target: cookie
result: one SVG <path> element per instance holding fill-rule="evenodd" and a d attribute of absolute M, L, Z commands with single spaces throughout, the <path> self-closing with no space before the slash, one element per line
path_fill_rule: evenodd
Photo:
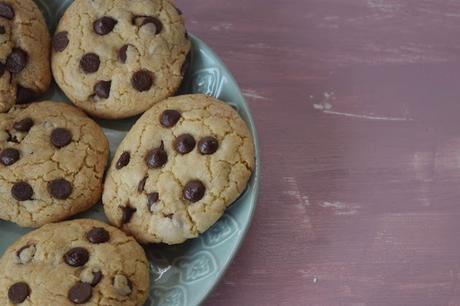
<path fill-rule="evenodd" d="M 0 113 L 8 111 L 15 103 L 19 103 L 30 102 L 46 91 L 50 84 L 51 77 L 49 56 L 50 54 L 50 39 L 47 27 L 43 17 L 39 9 L 32 0 L 5 0 L 0 3 Z"/>
<path fill-rule="evenodd" d="M 236 200 L 245 189 L 254 167 L 255 160 L 253 140 L 250 132 L 244 121 L 234 109 L 225 103 L 203 95 L 185 95 L 168 99 L 155 105 L 137 121 L 118 148 L 106 177 L 103 195 L 103 201 L 105 212 L 111 223 L 130 233 L 143 243 L 157 243 L 176 244 L 197 236 L 205 231 L 219 219 L 229 205 Z"/>
<path fill-rule="evenodd" d="M 22 226 L 34 227 L 64 219 L 87 209 L 94 205 L 100 199 L 102 188 L 102 179 L 108 156 L 108 142 L 100 127 L 80 110 L 64 103 L 48 101 L 13 107 L 8 113 L 0 114 L 0 219 L 12 221 Z"/>
<path fill-rule="evenodd" d="M 78 106 L 93 116 L 111 119 L 123 118 L 144 112 L 157 102 L 174 94 L 179 86 L 187 67 L 186 59 L 191 47 L 181 14 L 168 0 L 77 0 L 72 3 L 60 21 L 53 39 L 52 69 L 55 80 L 68 97 Z"/>
<path fill-rule="evenodd" d="M 148 262 L 143 249 L 135 240 L 116 228 L 94 220 L 83 219 L 46 225 L 39 229 L 25 235 L 8 248 L 0 261 L 0 305 L 57 305 L 61 306 L 78 304 L 91 305 L 117 306 L 144 305 L 148 294 L 149 282 Z"/>

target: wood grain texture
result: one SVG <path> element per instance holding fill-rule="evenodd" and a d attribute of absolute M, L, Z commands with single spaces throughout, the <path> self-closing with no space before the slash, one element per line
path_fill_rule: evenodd
<path fill-rule="evenodd" d="M 252 0 L 238 2 L 223 0 L 178 0 L 177 5 L 184 11 L 189 30 L 204 40 L 220 55 L 238 80 L 253 111 L 261 142 L 262 174 L 260 197 L 253 225 L 241 250 L 223 280 L 205 305 L 352 305 L 356 306 L 373 305 L 460 305 L 460 194 L 460 2 L 445 0 Z"/>

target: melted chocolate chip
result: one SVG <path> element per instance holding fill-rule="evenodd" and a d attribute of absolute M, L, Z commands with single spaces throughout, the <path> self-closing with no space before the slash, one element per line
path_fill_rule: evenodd
<path fill-rule="evenodd" d="M 91 229 L 86 235 L 87 240 L 92 243 L 94 244 L 98 244 L 108 242 L 110 238 L 110 234 L 105 229 L 100 227 L 98 228 L 94 227 L 96 228 Z"/>
<path fill-rule="evenodd" d="M 118 52 L 118 60 L 122 63 L 126 63 L 127 57 L 127 50 L 129 46 L 130 45 L 125 45 L 121 47 Z"/>
<path fill-rule="evenodd" d="M 138 187 L 138 192 L 141 193 L 145 190 L 144 189 L 146 182 L 148 178 L 148 176 L 146 176 L 139 182 Z"/>
<path fill-rule="evenodd" d="M 94 87 L 94 91 L 95 93 L 99 98 L 106 99 L 109 97 L 110 93 L 111 85 L 111 81 L 100 81 L 96 83 Z"/>
<path fill-rule="evenodd" d="M 176 110 L 172 110 L 168 109 L 163 112 L 160 117 L 160 123 L 165 127 L 172 127 L 177 124 L 177 123 L 181 117 L 181 114 Z"/>
<path fill-rule="evenodd" d="M 73 190 L 72 184 L 66 180 L 62 178 L 60 178 L 49 182 L 47 187 L 48 191 L 48 192 L 51 196 L 52 197 L 56 199 L 63 200 L 67 199 L 71 194 Z"/>
<path fill-rule="evenodd" d="M 79 304 L 83 304 L 89 301 L 92 297 L 92 289 L 91 284 L 84 283 L 82 282 L 78 282 L 69 290 L 68 294 L 68 298 L 72 303 Z"/>
<path fill-rule="evenodd" d="M 8 297 L 12 304 L 20 304 L 24 302 L 30 294 L 31 292 L 30 288 L 27 283 L 23 282 L 19 282 L 14 284 L 9 288 L 8 293 Z"/>
<path fill-rule="evenodd" d="M 61 128 L 55 128 L 52 132 L 50 138 L 51 142 L 54 146 L 58 148 L 62 148 L 68 145 L 72 140 L 72 134 L 69 129 Z"/>
<path fill-rule="evenodd" d="M 57 52 L 61 52 L 66 49 L 69 43 L 68 34 L 68 32 L 66 31 L 61 31 L 63 32 L 56 33 L 54 37 L 53 36 L 52 44 L 53 50 Z"/>
<path fill-rule="evenodd" d="M 115 26 L 118 22 L 114 19 L 110 17 L 104 16 L 104 17 L 97 19 L 93 24 L 93 28 L 96 33 L 100 35 L 105 35 L 111 32 Z"/>
<path fill-rule="evenodd" d="M 13 128 L 18 131 L 21 132 L 29 132 L 34 123 L 32 119 L 28 117 L 14 123 Z"/>
<path fill-rule="evenodd" d="M 195 140 L 192 135 L 188 134 L 183 134 L 176 138 L 174 145 L 175 149 L 178 153 L 182 154 L 186 154 L 192 151 L 194 148 L 196 144 Z"/>
<path fill-rule="evenodd" d="M 193 203 L 198 201 L 202 199 L 205 193 L 206 188 L 205 187 L 201 181 L 197 180 L 192 180 L 186 184 L 183 190 L 183 197 L 187 200 Z"/>
<path fill-rule="evenodd" d="M 11 148 L 6 148 L 0 152 L 0 163 L 4 165 L 5 166 L 9 166 L 17 162 L 20 158 L 20 153 L 17 149 Z"/>
<path fill-rule="evenodd" d="M 130 153 L 126 151 L 120 155 L 120 156 L 116 164 L 116 169 L 120 169 L 128 165 L 130 161 Z"/>
<path fill-rule="evenodd" d="M 88 262 L 89 258 L 89 252 L 84 248 L 80 247 L 76 247 L 69 250 L 64 256 L 64 260 L 69 266 L 76 267 L 80 267 L 84 265 Z"/>
<path fill-rule="evenodd" d="M 153 24 L 155 27 L 155 35 L 159 34 L 162 31 L 163 27 L 162 23 L 161 22 L 158 18 L 151 16 L 134 16 L 132 22 L 134 24 L 140 27 L 141 27 L 147 24 Z"/>
<path fill-rule="evenodd" d="M 208 155 L 212 154 L 216 152 L 219 146 L 217 139 L 211 136 L 208 136 L 201 139 L 198 144 L 199 152 L 204 155 Z"/>
<path fill-rule="evenodd" d="M 134 89 L 135 89 L 140 92 L 147 91 L 152 87 L 153 83 L 152 73 L 149 71 L 145 70 L 141 70 L 134 73 L 131 79 L 131 83 Z"/>
<path fill-rule="evenodd" d="M 25 103 L 33 101 L 38 95 L 34 90 L 23 86 L 19 84 L 17 85 L 16 94 L 16 103 L 21 104 L 21 103 Z"/>
<path fill-rule="evenodd" d="M 150 212 L 152 207 L 159 199 L 159 195 L 158 192 L 153 192 L 147 195 L 147 205 Z"/>
<path fill-rule="evenodd" d="M 160 147 L 154 149 L 149 151 L 147 154 L 144 159 L 147 165 L 150 169 L 161 168 L 167 162 L 168 158 L 167 152 L 164 149 L 164 145 L 162 141 Z"/>
<path fill-rule="evenodd" d="M 31 200 L 34 192 L 33 191 L 32 187 L 26 182 L 21 181 L 14 184 L 11 189 L 11 193 L 14 198 L 19 201 L 24 201 Z"/>
<path fill-rule="evenodd" d="M 15 12 L 12 6 L 9 4 L 2 2 L 0 4 L 0 17 L 7 18 L 5 19 L 12 20 L 15 16 Z"/>
<path fill-rule="evenodd" d="M 10 72 L 16 74 L 20 72 L 24 69 L 27 64 L 28 60 L 28 53 L 20 48 L 13 48 L 12 52 L 9 54 L 6 60 L 6 69 Z"/>
<path fill-rule="evenodd" d="M 133 215 L 136 211 L 136 209 L 128 206 L 124 207 L 121 207 L 122 211 L 122 218 L 121 220 L 122 224 L 126 224 L 129 223 Z"/>
<path fill-rule="evenodd" d="M 97 72 L 99 68 L 100 64 L 100 60 L 98 55 L 94 53 L 86 53 L 80 60 L 80 67 L 82 71 L 88 74 Z"/>

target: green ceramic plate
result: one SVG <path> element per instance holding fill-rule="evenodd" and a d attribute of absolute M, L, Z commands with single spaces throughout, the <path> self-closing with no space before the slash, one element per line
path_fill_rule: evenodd
<path fill-rule="evenodd" d="M 145 248 L 151 262 L 150 267 L 152 281 L 149 298 L 146 306 L 160 305 L 164 306 L 181 305 L 199 305 L 212 290 L 219 280 L 235 255 L 248 229 L 255 208 L 258 189 L 258 181 L 260 165 L 260 160 L 257 153 L 256 170 L 245 193 L 231 206 L 220 220 L 202 236 L 177 246 L 152 245 Z M 235 107 L 248 124 L 253 134 L 258 152 L 256 132 L 249 109 L 234 78 L 212 50 L 196 37 L 191 36 L 193 43 L 193 58 L 191 67 L 187 74 L 179 93 L 203 93 L 227 101 Z M 102 125 L 110 143 L 110 150 L 112 155 L 128 130 L 137 118 L 118 121 L 97 121 Z M 49 0 L 37 1 L 47 20 L 51 33 L 53 32 L 57 22 L 71 1 Z M 31 230 L 22 228 L 8 222 L 0 221 L 0 256 L 6 248 L 21 236 Z M 54 85 L 45 98 L 61 101 L 68 101 L 64 94 Z M 102 207 L 99 205 L 88 212 L 80 216 L 105 220 Z"/>

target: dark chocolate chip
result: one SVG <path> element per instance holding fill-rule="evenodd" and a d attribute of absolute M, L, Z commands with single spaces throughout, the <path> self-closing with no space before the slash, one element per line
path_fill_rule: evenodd
<path fill-rule="evenodd" d="M 20 48 L 13 48 L 12 52 L 9 54 L 6 60 L 6 68 L 9 72 L 17 74 L 23 70 L 27 64 L 28 60 L 28 56 L 27 52 Z"/>
<path fill-rule="evenodd" d="M 129 46 L 130 45 L 125 45 L 121 47 L 118 52 L 118 58 L 121 63 L 125 63 L 127 59 L 127 50 Z"/>
<path fill-rule="evenodd" d="M 118 22 L 114 19 L 110 17 L 104 16 L 104 17 L 97 19 L 93 24 L 93 28 L 96 33 L 100 35 L 105 35 L 111 32 L 115 26 Z"/>
<path fill-rule="evenodd" d="M 145 190 L 144 189 L 146 182 L 148 178 L 148 176 L 146 176 L 139 182 L 138 187 L 138 192 L 141 193 Z"/>
<path fill-rule="evenodd" d="M 6 30 L 4 26 L 0 26 L 0 35 L 7 33 L 6 32 Z"/>
<path fill-rule="evenodd" d="M 71 194 L 73 190 L 72 184 L 66 180 L 62 178 L 60 178 L 49 182 L 47 187 L 48 191 L 48 192 L 51 196 L 52 197 L 56 199 L 63 200 L 67 199 Z"/>
<path fill-rule="evenodd" d="M 89 301 L 92 297 L 92 289 L 91 284 L 84 283 L 82 282 L 78 282 L 69 290 L 68 294 L 68 298 L 72 303 L 79 304 L 83 304 Z"/>
<path fill-rule="evenodd" d="M 5 166 L 9 166 L 15 163 L 19 160 L 20 156 L 20 152 L 16 149 L 12 148 L 6 148 L 0 152 L 0 163 L 4 165 Z"/>
<path fill-rule="evenodd" d="M 11 189 L 11 193 L 14 198 L 19 201 L 26 201 L 32 199 L 33 193 L 34 193 L 32 187 L 26 182 L 21 181 L 14 184 Z"/>
<path fill-rule="evenodd" d="M 201 181 L 197 180 L 192 180 L 186 184 L 183 191 L 183 195 L 185 199 L 193 203 L 198 201 L 202 199 L 205 193 L 206 188 L 205 187 Z"/>
<path fill-rule="evenodd" d="M 21 132 L 29 132 L 34 123 L 32 119 L 28 117 L 14 123 L 13 128 L 18 131 Z"/>
<path fill-rule="evenodd" d="M 186 57 L 181 67 L 181 75 L 184 76 L 187 72 L 189 69 L 191 62 L 191 52 L 189 52 Z"/>
<path fill-rule="evenodd" d="M 38 95 L 34 90 L 23 86 L 19 84 L 17 85 L 16 94 L 16 103 L 20 103 L 18 104 L 30 102 L 34 100 Z"/>
<path fill-rule="evenodd" d="M 173 127 L 178 122 L 181 117 L 181 114 L 176 110 L 171 110 L 169 109 L 162 112 L 160 119 L 160 123 L 165 127 Z"/>
<path fill-rule="evenodd" d="M 76 267 L 80 267 L 84 265 L 88 262 L 89 258 L 89 253 L 85 248 L 79 247 L 75 247 L 66 252 L 64 256 L 64 260 L 69 266 Z"/>
<path fill-rule="evenodd" d="M 13 8 L 10 4 L 3 2 L 1 2 L 0 5 L 0 17 L 7 18 L 5 19 L 12 20 L 15 16 L 15 12 Z"/>
<path fill-rule="evenodd" d="M 12 304 L 20 304 L 24 302 L 30 294 L 31 292 L 30 288 L 27 283 L 23 282 L 19 282 L 14 284 L 9 288 L 8 293 L 8 297 Z"/>
<path fill-rule="evenodd" d="M 84 55 L 83 55 L 81 59 L 80 60 L 80 67 L 82 71 L 88 74 L 90 73 L 94 73 L 98 71 L 100 64 L 100 60 L 98 55 L 94 53 L 88 53 Z"/>
<path fill-rule="evenodd" d="M 157 168 L 161 168 L 167 162 L 168 158 L 167 152 L 164 149 L 164 145 L 162 141 L 160 147 L 154 149 L 149 151 L 145 157 L 145 161 L 148 167 L 152 169 Z"/>
<path fill-rule="evenodd" d="M 159 200 L 159 196 L 158 192 L 153 192 L 147 195 L 147 204 L 149 211 L 150 211 L 153 205 Z"/>
<path fill-rule="evenodd" d="M 57 52 L 61 52 L 64 50 L 65 50 L 69 43 L 68 34 L 68 32 L 66 31 L 61 31 L 63 32 L 56 33 L 54 37 L 53 36 L 52 44 L 53 50 Z"/>
<path fill-rule="evenodd" d="M 94 227 L 96 228 L 92 228 L 86 235 L 87 240 L 90 242 L 94 244 L 98 244 L 108 242 L 110 238 L 110 234 L 105 229 L 100 227 L 98 228 Z"/>
<path fill-rule="evenodd" d="M 19 141 L 16 136 L 11 134 L 7 129 L 6 132 L 8 135 L 7 142 L 19 143 Z"/>
<path fill-rule="evenodd" d="M 128 206 L 124 207 L 121 207 L 122 211 L 122 221 L 121 219 L 122 224 L 124 224 L 129 223 L 133 215 L 136 211 L 136 209 Z"/>
<path fill-rule="evenodd" d="M 193 136 L 189 134 L 183 134 L 176 138 L 174 145 L 175 149 L 178 153 L 182 154 L 186 154 L 192 151 L 194 148 L 196 144 L 195 140 Z"/>
<path fill-rule="evenodd" d="M 60 148 L 67 146 L 72 140 L 72 134 L 69 129 L 61 128 L 55 128 L 52 132 L 50 137 L 51 141 L 51 142 L 55 147 Z"/>
<path fill-rule="evenodd" d="M 175 7 L 176 10 L 179 15 L 182 15 L 183 14 L 181 10 L 179 8 Z"/>
<path fill-rule="evenodd" d="M 111 81 L 100 81 L 95 84 L 94 89 L 95 94 L 100 98 L 106 99 L 109 97 L 110 93 L 111 85 Z"/>
<path fill-rule="evenodd" d="M 130 161 L 130 152 L 124 151 L 120 156 L 116 164 L 116 169 L 120 169 L 128 165 Z"/>
<path fill-rule="evenodd" d="M 152 73 L 150 71 L 146 70 L 141 70 L 134 73 L 131 79 L 131 83 L 133 87 L 134 88 L 138 91 L 140 92 L 147 91 L 152 87 L 153 83 Z"/>
<path fill-rule="evenodd" d="M 91 283 L 89 284 L 93 287 L 95 287 L 102 279 L 103 275 L 101 271 L 97 271 L 92 273 L 93 275 L 93 279 Z"/>
<path fill-rule="evenodd" d="M 206 136 L 199 141 L 198 146 L 200 153 L 204 155 L 208 155 L 212 154 L 216 152 L 219 146 L 217 139 L 211 136 Z"/>
<path fill-rule="evenodd" d="M 158 18 L 151 16 L 134 16 L 132 21 L 133 23 L 134 24 L 140 27 L 141 27 L 147 24 L 154 24 L 155 28 L 155 35 L 159 34 L 162 31 L 163 27 L 162 23 Z"/>

